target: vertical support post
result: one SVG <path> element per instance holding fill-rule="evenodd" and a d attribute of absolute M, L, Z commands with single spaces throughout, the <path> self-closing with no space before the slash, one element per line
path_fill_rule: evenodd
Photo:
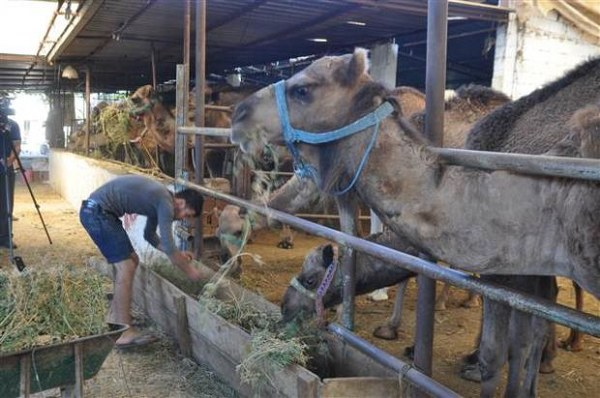
<path fill-rule="evenodd" d="M 428 0 L 428 10 L 426 76 L 426 111 L 425 128 L 426 134 L 434 145 L 441 145 L 443 138 L 443 120 L 446 60 L 448 0 Z M 432 374 L 432 353 L 434 330 L 434 313 L 436 281 L 419 274 L 418 281 L 417 320 L 414 365 L 425 374 L 429 376 Z"/>
<path fill-rule="evenodd" d="M 187 358 L 193 358 L 193 353 L 187 313 L 186 299 L 183 295 L 178 297 L 174 297 L 173 299 L 176 311 L 177 325 L 178 344 L 182 355 Z"/>
<path fill-rule="evenodd" d="M 74 357 L 75 361 L 74 365 L 75 369 L 75 389 L 74 394 L 76 398 L 83 398 L 84 375 L 83 343 L 76 343 L 73 348 L 74 352 Z"/>
<path fill-rule="evenodd" d="M 394 43 L 385 43 L 387 44 L 376 45 L 371 52 L 371 62 L 370 73 L 374 80 L 384 84 L 387 88 L 392 89 L 396 87 L 397 75 L 398 53 L 398 45 Z M 383 224 L 374 212 L 370 210 L 370 234 L 378 233 L 383 231 Z"/>
<path fill-rule="evenodd" d="M 30 397 L 31 373 L 31 358 L 27 355 L 23 355 L 20 359 L 20 395 L 24 397 Z"/>
<path fill-rule="evenodd" d="M 90 143 L 91 125 L 92 127 L 91 114 L 91 83 L 90 68 L 86 66 L 85 71 L 86 78 L 85 83 L 85 91 L 86 113 L 86 142 L 85 146 L 86 150 L 86 155 L 89 155 Z"/>
<path fill-rule="evenodd" d="M 156 89 L 157 81 L 156 60 L 156 52 L 153 41 L 152 43 L 151 41 L 151 64 L 152 82 L 152 86 L 155 91 Z"/>
<path fill-rule="evenodd" d="M 187 86 L 185 82 L 185 76 L 187 68 L 187 64 L 178 64 L 176 72 L 176 129 L 185 125 L 185 119 L 187 104 L 189 103 Z M 175 153 L 175 172 L 174 174 L 176 178 L 183 178 L 183 171 L 187 146 L 187 136 L 176 132 Z"/>
<path fill-rule="evenodd" d="M 195 126 L 200 127 L 204 127 L 204 120 L 205 116 L 204 112 L 205 100 L 204 96 L 205 88 L 205 64 L 206 58 L 205 54 L 206 34 L 206 0 L 197 0 L 196 5 L 196 61 L 195 68 L 196 84 L 195 93 L 196 97 L 195 122 Z M 200 185 L 203 185 L 204 163 L 203 142 L 205 138 L 201 135 L 197 135 L 195 139 L 195 155 L 196 161 L 195 182 Z M 195 254 L 196 258 L 200 258 L 203 248 L 203 224 L 201 216 L 196 219 L 195 227 L 194 244 Z"/>

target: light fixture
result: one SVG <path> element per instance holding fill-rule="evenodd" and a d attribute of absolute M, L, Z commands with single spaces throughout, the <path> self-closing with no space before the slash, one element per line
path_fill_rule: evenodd
<path fill-rule="evenodd" d="M 306 40 L 314 42 L 319 43 L 326 43 L 328 40 L 325 38 L 310 38 Z"/>
<path fill-rule="evenodd" d="M 79 78 L 79 75 L 76 69 L 70 65 L 67 65 L 63 70 L 61 76 L 63 78 L 67 79 L 74 80 Z"/>
<path fill-rule="evenodd" d="M 357 26 L 366 26 L 366 24 L 365 22 L 350 20 L 346 21 L 347 24 Z"/>

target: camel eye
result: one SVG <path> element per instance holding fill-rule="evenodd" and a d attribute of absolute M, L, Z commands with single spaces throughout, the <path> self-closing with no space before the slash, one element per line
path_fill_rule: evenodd
<path fill-rule="evenodd" d="M 301 100 L 305 100 L 308 98 L 309 94 L 309 90 L 307 86 L 295 86 L 291 88 L 290 92 L 290 96 L 296 99 Z"/>

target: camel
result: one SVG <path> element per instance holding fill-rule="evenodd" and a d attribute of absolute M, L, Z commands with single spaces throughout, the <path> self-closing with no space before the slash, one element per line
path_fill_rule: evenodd
<path fill-rule="evenodd" d="M 435 258 L 443 258 L 459 269 L 484 274 L 542 275 L 561 276 L 573 279 L 583 288 L 596 296 L 600 296 L 600 264 L 594 260 L 600 249 L 600 243 L 592 239 L 597 232 L 595 210 L 600 206 L 595 199 L 600 195 L 598 182 L 579 180 L 569 181 L 559 178 L 522 175 L 500 170 L 491 172 L 446 165 L 427 146 L 427 140 L 401 118 L 387 117 L 380 122 L 379 136 L 352 189 L 395 232 L 405 236 Z M 355 115 L 367 114 L 387 98 L 387 92 L 366 74 L 366 51 L 358 49 L 354 54 L 320 59 L 284 83 L 290 123 L 298 129 L 309 131 L 333 130 L 355 120 Z M 347 184 L 356 174 L 366 141 L 372 139 L 372 128 L 364 128 L 363 132 L 326 145 L 298 144 L 297 148 L 304 161 L 314 167 L 318 186 L 323 192 L 331 192 Z M 234 112 L 231 138 L 245 153 L 254 152 L 267 142 L 279 145 L 285 145 L 273 89 L 270 85 L 241 102 Z M 580 92 L 599 89 L 582 87 L 577 99 L 585 96 Z M 391 157 L 395 160 L 393 167 L 387 162 Z"/>
<path fill-rule="evenodd" d="M 390 106 L 382 105 L 374 123 L 360 125 L 362 133 L 320 145 L 319 137 L 329 137 L 319 133 L 309 136 L 311 144 L 298 143 L 290 136 L 289 125 L 305 131 L 323 132 L 337 129 L 357 120 L 357 116 L 368 114 L 387 99 L 388 93 L 366 75 L 366 52 L 360 49 L 351 55 L 322 58 L 287 81 L 262 90 L 239 104 L 233 116 L 232 141 L 239 144 L 243 151 L 253 153 L 267 142 L 288 146 L 305 172 L 326 192 L 340 192 L 340 208 L 351 220 L 352 193 L 356 193 L 396 234 L 407 237 L 410 243 L 434 258 L 443 258 L 457 268 L 483 274 L 564 276 L 573 279 L 596 297 L 600 296 L 598 253 L 597 230 L 597 183 L 548 177 L 540 178 L 503 171 L 486 172 L 446 165 L 427 147 L 427 141 L 403 120 L 390 115 Z M 568 115 L 597 97 L 599 79 L 592 73 L 598 69 L 599 59 L 585 64 L 545 91 L 534 100 L 532 95 L 515 105 L 502 107 L 492 114 L 504 115 L 506 131 L 512 133 L 528 123 L 532 131 L 549 129 L 536 115 L 550 115 L 553 123 L 563 115 Z M 470 134 L 471 143 L 505 142 L 515 141 L 509 134 L 492 138 Z M 504 120 L 487 117 L 477 125 L 492 127 Z M 531 116 L 538 123 L 532 124 L 523 115 Z M 385 162 L 389 159 L 396 160 L 392 168 Z M 351 231 L 354 227 L 348 222 L 343 227 Z M 482 373 L 488 376 L 484 362 Z M 278 111 L 276 96 L 280 98 Z M 555 100 L 562 101 L 559 107 Z"/>
<path fill-rule="evenodd" d="M 142 119 L 145 127 L 143 134 L 151 137 L 153 146 L 150 150 L 159 148 L 162 169 L 172 174 L 173 161 L 172 156 L 175 150 L 175 131 L 176 123 L 174 111 L 163 103 L 151 85 L 146 85 L 137 89 L 128 99 L 132 105 L 132 114 Z M 206 149 L 205 154 L 205 159 L 208 174 L 210 178 L 221 177 L 224 173 L 227 149 Z M 210 127 L 228 128 L 231 124 L 230 116 L 227 112 L 212 110 L 205 110 L 205 126 Z M 193 89 L 189 98 L 188 117 L 192 124 L 195 116 L 195 98 Z M 223 144 L 228 142 L 226 137 L 205 136 L 205 143 Z M 193 147 L 193 136 L 188 136 L 188 147 Z M 236 97 L 239 101 L 240 96 Z"/>

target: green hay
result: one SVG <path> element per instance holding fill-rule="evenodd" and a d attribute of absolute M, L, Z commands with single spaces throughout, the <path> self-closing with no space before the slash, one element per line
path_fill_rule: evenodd
<path fill-rule="evenodd" d="M 269 385 L 277 390 L 277 386 L 274 380 L 274 375 L 286 367 L 294 363 L 305 366 L 308 359 L 305 353 L 306 346 L 300 339 L 296 338 L 284 340 L 278 335 L 266 330 L 256 330 L 252 332 L 251 343 L 251 350 L 241 363 L 236 368 L 243 383 L 247 383 L 253 387 L 255 396 L 261 396 L 264 388 Z"/>
<path fill-rule="evenodd" d="M 162 262 L 157 262 L 149 266 L 153 271 L 176 286 L 185 293 L 196 298 L 200 295 L 205 285 L 204 281 L 190 281 L 185 274 L 175 266 L 170 263 Z"/>
<path fill-rule="evenodd" d="M 0 274 L 0 353 L 5 353 L 29 349 L 33 347 L 70 341 L 81 337 L 108 332 L 106 320 L 107 308 L 105 279 L 91 270 L 64 266 L 58 266 L 53 268 L 41 269 L 31 269 L 22 274 L 14 275 L 4 272 Z"/>
<path fill-rule="evenodd" d="M 99 113 L 97 122 L 95 122 L 98 132 L 103 134 L 108 138 L 109 144 L 109 151 L 113 157 L 116 150 L 119 145 L 128 143 L 129 136 L 128 132 L 130 128 L 129 107 L 125 101 L 124 103 L 112 104 L 107 106 Z"/>

